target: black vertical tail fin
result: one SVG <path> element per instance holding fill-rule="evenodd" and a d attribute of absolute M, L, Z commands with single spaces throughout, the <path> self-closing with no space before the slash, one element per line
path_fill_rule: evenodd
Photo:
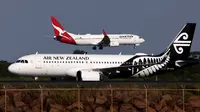
<path fill-rule="evenodd" d="M 187 23 L 181 30 L 171 43 L 167 48 L 162 54 L 166 54 L 164 53 L 169 52 L 170 54 L 170 61 L 173 62 L 177 61 L 178 60 L 187 60 L 190 53 L 190 51 L 192 43 L 195 30 L 196 26 L 196 23 Z"/>

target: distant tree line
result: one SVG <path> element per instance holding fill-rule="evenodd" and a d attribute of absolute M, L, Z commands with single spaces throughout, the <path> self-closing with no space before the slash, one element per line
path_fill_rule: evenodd
<path fill-rule="evenodd" d="M 8 67 L 11 63 L 6 61 L 2 61 L 4 60 L 0 61 L 0 77 L 13 76 L 13 74 L 12 74 L 8 71 Z"/>
<path fill-rule="evenodd" d="M 72 53 L 75 54 L 87 54 L 87 52 L 82 50 L 76 50 Z"/>
<path fill-rule="evenodd" d="M 178 80 L 185 80 L 196 81 L 200 81 L 200 64 L 192 66 L 191 66 L 184 69 L 178 70 L 173 72 L 169 72 L 164 74 L 162 74 L 158 76 L 158 80 L 170 81 L 173 80 L 173 81 Z M 2 60 L 1 62 L 0 60 L 0 77 L 5 77 L 9 76 L 18 77 L 18 76 L 13 74 L 8 71 L 8 66 L 12 63 L 7 61 Z M 196 52 L 191 52 L 191 53 L 190 57 L 195 58 L 200 60 L 200 51 L 194 51 Z M 154 77 L 149 77 L 138 79 L 134 79 L 137 80 L 155 80 L 156 78 L 156 76 L 152 76 Z M 85 54 L 83 53 L 87 54 L 87 52 L 82 50 L 76 50 L 72 53 L 75 54 Z"/>

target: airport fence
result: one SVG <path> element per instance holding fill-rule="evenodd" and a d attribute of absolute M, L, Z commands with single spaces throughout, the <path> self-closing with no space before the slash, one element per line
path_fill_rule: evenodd
<path fill-rule="evenodd" d="M 102 112 L 139 112 L 158 112 L 156 111 L 163 112 L 167 111 L 186 112 L 194 112 L 200 109 L 200 90 L 196 88 L 185 88 L 185 86 L 181 86 L 181 88 L 153 88 L 149 86 L 144 85 L 143 87 L 130 87 L 126 88 L 122 87 L 108 87 L 101 88 L 103 87 L 97 88 L 83 88 L 79 87 L 75 88 L 47 88 L 40 86 L 37 88 L 9 87 L 3 86 L 0 91 L 1 91 L 0 96 L 0 106 L 2 112 L 13 112 L 13 110 L 16 112 L 21 112 L 22 110 L 28 112 L 62 112 L 93 112 L 93 111 L 97 112 L 101 111 Z"/>

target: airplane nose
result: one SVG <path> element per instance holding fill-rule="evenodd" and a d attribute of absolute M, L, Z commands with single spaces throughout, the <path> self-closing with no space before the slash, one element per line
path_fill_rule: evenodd
<path fill-rule="evenodd" d="M 18 70 L 15 64 L 12 64 L 8 67 L 8 71 L 14 74 L 17 74 L 18 72 Z"/>
<path fill-rule="evenodd" d="M 145 42 L 146 41 L 142 38 L 140 38 L 141 42 Z"/>

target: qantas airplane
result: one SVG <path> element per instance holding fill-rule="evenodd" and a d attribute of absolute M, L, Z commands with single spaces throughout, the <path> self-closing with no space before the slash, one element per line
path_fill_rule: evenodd
<path fill-rule="evenodd" d="M 39 77 L 61 77 L 70 76 L 76 78 L 77 81 L 100 81 L 105 79 L 103 78 L 110 78 L 108 79 L 119 77 L 127 78 L 134 77 L 144 77 L 151 76 L 155 74 L 178 69 L 183 68 L 189 65 L 197 64 L 198 62 L 197 60 L 191 59 L 187 56 L 189 56 L 196 25 L 196 23 L 187 23 L 181 30 L 172 42 L 166 49 L 165 51 L 160 54 L 156 55 L 150 55 L 142 53 L 137 53 L 134 55 L 125 55 L 119 54 L 121 55 L 103 54 L 67 54 L 41 54 L 37 53 L 35 54 L 31 54 L 21 57 L 14 63 L 9 66 L 8 69 L 11 73 L 17 74 L 22 76 Z"/>
<path fill-rule="evenodd" d="M 137 46 L 138 46 L 145 41 L 144 39 L 137 35 L 131 34 L 107 34 L 103 29 L 103 34 L 82 34 L 84 35 L 79 34 L 75 34 L 65 31 L 64 27 L 61 25 L 55 17 L 51 16 L 51 20 L 54 31 L 54 39 L 62 43 L 70 44 L 72 45 L 76 45 L 87 46 L 85 45 L 93 46 L 93 50 L 96 50 L 98 46 L 100 50 L 104 49 L 102 48 L 108 46 L 112 47 L 116 47 L 120 45 L 134 45 L 134 49 L 136 45 Z"/>

